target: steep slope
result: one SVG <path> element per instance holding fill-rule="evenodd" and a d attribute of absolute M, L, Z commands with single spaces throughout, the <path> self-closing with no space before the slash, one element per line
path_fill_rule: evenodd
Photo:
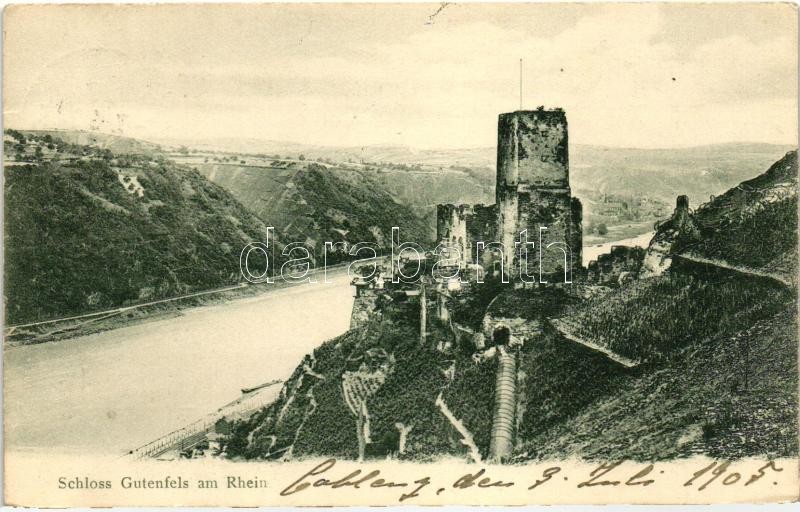
<path fill-rule="evenodd" d="M 420 347 L 417 340 L 418 325 L 413 324 L 419 302 L 407 299 L 402 293 L 395 296 L 394 305 L 384 311 L 384 317 L 327 342 L 304 359 L 284 386 L 276 402 L 237 424 L 225 447 L 228 457 L 254 459 L 289 459 L 325 455 L 356 459 L 362 449 L 367 457 L 383 457 L 391 453 L 407 458 L 424 459 L 446 454 L 465 455 L 466 450 L 456 429 L 437 405 L 437 398 L 448 385 L 448 370 L 453 364 L 452 358 L 430 348 Z M 352 380 L 362 381 L 361 411 L 353 411 Z M 382 384 L 368 393 L 364 381 L 375 381 L 378 375 Z M 467 355 L 460 359 L 465 366 L 471 364 Z"/>
<path fill-rule="evenodd" d="M 668 268 L 676 258 L 715 264 L 763 276 L 770 276 L 784 283 L 795 282 L 797 273 L 797 179 L 798 167 L 796 151 L 792 151 L 771 166 L 765 173 L 742 183 L 697 208 L 695 212 L 690 211 L 686 196 L 679 196 L 676 210 L 670 219 L 658 225 L 644 260 L 644 275 L 656 275 Z"/>
<path fill-rule="evenodd" d="M 558 297 L 538 296 L 539 292 L 514 290 L 505 301 L 543 327 L 542 333 L 522 346 L 517 353 L 517 429 L 511 461 L 573 456 L 590 459 L 629 458 L 640 460 L 660 460 L 700 453 L 725 459 L 757 455 L 776 457 L 797 454 L 796 324 L 791 296 L 766 308 L 758 307 L 759 298 L 729 306 L 718 319 L 703 318 L 700 303 L 681 319 L 690 325 L 689 330 L 662 322 L 670 311 L 655 319 L 655 310 L 649 327 L 670 350 L 647 351 L 645 362 L 629 369 L 598 351 L 569 339 L 547 323 L 547 317 L 565 313 Z M 450 330 L 436 321 L 430 310 L 427 347 L 418 344 L 415 301 L 402 305 L 398 294 L 370 324 L 325 344 L 305 361 L 286 385 L 277 403 L 237 425 L 226 450 L 230 457 L 288 459 L 311 456 L 357 457 L 361 449 L 367 458 L 400 457 L 419 461 L 453 455 L 470 460 L 489 457 L 496 387 L 497 357 L 479 363 L 473 355 L 476 349 L 453 338 Z M 355 415 L 346 398 L 346 376 L 356 372 L 369 377 L 388 360 L 380 385 L 365 397 L 363 413 Z M 636 300 L 626 304 L 615 325 L 640 315 Z M 366 417 L 370 437 L 360 437 Z M 432 349 L 453 342 L 453 350 Z M 332 431 L 331 424 L 344 426 Z M 375 350 L 381 354 L 376 365 Z"/>
<path fill-rule="evenodd" d="M 494 202 L 494 174 L 468 168 L 445 167 L 437 169 L 404 169 L 380 167 L 368 172 L 381 182 L 386 189 L 402 203 L 410 206 L 417 212 L 435 214 L 437 204 L 447 203 L 458 204 L 490 204 Z"/>
<path fill-rule="evenodd" d="M 290 458 L 303 456 L 378 457 L 394 456 L 419 460 L 448 456 L 485 459 L 490 453 L 499 353 L 512 354 L 516 361 L 516 430 L 511 461 L 558 458 L 662 460 L 698 454 L 731 459 L 749 456 L 781 457 L 797 455 L 797 377 L 796 290 L 781 281 L 705 263 L 679 260 L 660 276 L 620 283 L 615 289 L 579 285 L 517 289 L 490 281 L 467 291 L 444 323 L 439 320 L 429 297 L 426 345 L 419 342 L 419 300 L 394 290 L 380 302 L 368 324 L 324 345 L 300 367 L 275 404 L 238 425 L 228 444 L 228 456 L 251 458 Z M 791 183 L 792 163 L 789 159 L 743 187 L 745 208 L 721 207 L 716 216 L 736 220 L 701 233 L 709 247 L 720 247 L 731 235 L 725 230 L 764 225 L 761 215 L 770 215 L 777 184 Z M 355 415 L 343 392 L 347 372 L 359 372 L 374 385 L 362 396 L 363 410 Z M 786 221 L 757 238 L 738 240 L 741 247 L 767 243 L 795 253 L 784 241 L 796 227 Z M 505 326 L 508 343 L 503 349 L 486 345 L 497 325 Z M 352 426 L 331 433 L 330 424 Z M 698 212 L 698 225 L 713 214 Z M 739 211 L 748 212 L 745 223 L 739 222 Z M 797 201 L 788 191 L 781 198 Z M 368 420 L 370 437 L 362 435 Z"/>
<path fill-rule="evenodd" d="M 225 188 L 270 226 L 274 226 L 279 236 L 287 242 L 301 242 L 320 255 L 324 243 L 346 241 L 350 243 L 367 242 L 376 243 L 383 251 L 391 246 L 391 227 L 400 227 L 402 241 L 412 241 L 424 245 L 433 239 L 430 226 L 409 207 L 399 203 L 373 174 L 351 170 L 334 170 L 315 162 L 276 161 L 264 166 L 213 163 L 200 163 L 195 167 L 212 181 Z"/>
<path fill-rule="evenodd" d="M 5 172 L 5 286 L 6 322 L 11 325 L 83 313 L 232 284 L 239 282 L 239 253 L 248 242 L 266 240 L 266 226 L 228 193 L 196 172 L 164 160 L 141 155 L 118 155 L 95 147 L 77 146 L 80 154 L 55 152 L 32 164 L 6 160 Z M 28 134 L 27 145 L 48 144 L 42 135 Z"/>
<path fill-rule="evenodd" d="M 734 459 L 757 454 L 766 458 L 794 456 L 798 453 L 797 434 L 797 323 L 795 308 L 791 307 L 733 335 L 718 336 L 686 349 L 663 366 L 635 378 L 618 379 L 593 385 L 607 386 L 614 389 L 563 423 L 528 438 L 520 448 L 520 459 L 537 458 L 560 458 L 574 456 L 604 460 L 653 460 L 704 454 L 716 459 Z"/>
<path fill-rule="evenodd" d="M 700 232 L 700 240 L 677 249 L 680 254 L 722 261 L 730 265 L 780 275 L 788 281 L 796 280 L 797 268 L 797 204 L 798 160 L 797 151 L 792 151 L 769 168 L 764 174 L 742 183 L 698 208 L 692 217 Z"/>
<path fill-rule="evenodd" d="M 732 334 L 780 311 L 793 299 L 792 290 L 773 280 L 757 277 L 746 279 L 734 272 L 713 267 L 692 265 L 681 263 L 674 266 L 671 271 L 659 276 L 638 280 L 604 294 L 596 296 L 568 309 L 556 323 L 564 332 L 589 341 L 635 361 L 645 361 L 665 357 L 672 351 L 722 333 Z"/>

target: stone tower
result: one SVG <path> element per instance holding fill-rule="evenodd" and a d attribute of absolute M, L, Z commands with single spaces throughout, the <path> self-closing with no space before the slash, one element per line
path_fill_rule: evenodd
<path fill-rule="evenodd" d="M 472 215 L 471 208 L 467 205 L 439 204 L 437 207 L 437 241 L 449 250 L 456 251 L 448 256 L 452 258 L 456 255 L 463 265 L 471 261 L 471 247 L 468 239 L 467 226 L 467 218 Z"/>
<path fill-rule="evenodd" d="M 541 255 L 541 270 L 543 275 L 559 281 L 564 278 L 565 258 L 567 270 L 573 271 L 581 266 L 582 231 L 580 202 L 572 197 L 569 183 L 568 132 L 566 115 L 561 109 L 549 110 L 540 109 L 533 111 L 518 111 L 499 115 L 498 131 L 496 193 L 498 238 L 505 246 L 503 266 L 508 275 L 518 275 L 517 260 L 512 249 L 521 231 L 527 229 L 528 239 L 536 244 L 535 252 L 529 255 L 528 269 L 531 274 L 539 269 L 537 258 Z M 540 230 L 543 244 L 539 244 Z"/>

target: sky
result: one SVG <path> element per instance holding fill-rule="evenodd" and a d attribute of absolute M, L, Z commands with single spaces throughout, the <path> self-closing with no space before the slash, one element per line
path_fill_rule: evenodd
<path fill-rule="evenodd" d="M 520 58 L 522 62 L 522 107 L 562 107 L 567 113 L 571 142 L 619 147 L 672 147 L 741 141 L 792 144 L 797 142 L 797 9 L 789 4 L 457 4 L 353 5 L 206 5 L 142 6 L 12 6 L 4 12 L 4 126 L 23 129 L 61 128 L 103 131 L 152 140 L 241 138 L 286 141 L 329 146 L 404 145 L 419 148 L 494 147 L 498 113 L 520 109 Z"/>

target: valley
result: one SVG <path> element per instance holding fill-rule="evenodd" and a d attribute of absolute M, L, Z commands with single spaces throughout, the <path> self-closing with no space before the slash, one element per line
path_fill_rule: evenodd
<path fill-rule="evenodd" d="M 278 249 L 297 241 L 313 255 L 322 243 L 368 241 L 385 253 L 391 226 L 399 224 L 404 237 L 433 243 L 434 204 L 441 202 L 492 202 L 494 170 L 469 166 L 471 152 L 447 167 L 426 152 L 427 163 L 337 161 L 327 154 L 231 153 L 66 132 L 10 132 L 5 136 L 7 232 L 6 317 L 22 325 L 67 316 L 130 310 L 220 288 L 209 300 L 192 298 L 179 307 L 120 316 L 94 330 L 66 329 L 55 344 L 5 346 L 6 386 L 23 399 L 7 408 L 7 433 L 14 446 L 33 451 L 56 447 L 82 452 L 127 451 L 188 423 L 237 396 L 237 391 L 273 379 L 286 380 L 283 390 L 271 389 L 275 402 L 251 415 L 239 416 L 218 450 L 232 458 L 288 458 L 307 455 L 432 459 L 443 455 L 485 459 L 491 453 L 493 380 L 502 361 L 478 341 L 483 318 L 506 318 L 536 332 L 538 342 L 517 352 L 520 395 L 517 442 L 506 460 L 522 461 L 566 453 L 581 457 L 673 457 L 702 452 L 734 457 L 754 450 L 778 456 L 797 452 L 779 409 L 793 411 L 785 378 L 769 386 L 753 380 L 749 356 L 762 358 L 781 375 L 791 372 L 790 335 L 771 326 L 795 321 L 787 307 L 796 238 L 786 230 L 796 206 L 796 161 L 789 155 L 761 175 L 749 169 L 779 148 L 755 145 L 723 158 L 723 148 L 662 151 L 581 149 L 596 160 L 591 166 L 574 165 L 575 195 L 584 200 L 584 265 L 603 255 L 609 270 L 602 285 L 589 280 L 569 291 L 506 290 L 492 280 L 474 293 L 448 295 L 448 317 L 441 302 L 423 302 L 416 291 L 392 290 L 361 326 L 350 321 L 354 289 L 344 273 L 325 286 L 307 284 L 270 290 L 244 286 L 235 264 L 237 248 L 253 240 L 266 240 L 266 226 L 276 226 Z M 666 386 L 677 394 L 683 367 L 693 372 L 685 384 L 700 396 L 667 418 L 676 440 L 657 439 L 649 424 L 630 422 L 623 409 L 641 401 L 627 389 L 650 393 L 653 375 L 668 375 Z M 608 407 L 619 411 L 604 439 L 618 440 L 633 434 L 652 440 L 628 448 L 588 443 L 574 423 L 593 425 Z M 362 437 L 364 420 L 328 439 L 330 422 L 350 424 L 354 410 L 345 403 L 369 409 L 371 438 Z M 674 182 L 713 196 L 689 209 L 688 199 L 666 197 Z M 681 181 L 681 152 L 705 170 Z M 614 258 L 643 254 L 634 275 Z M 753 437 L 756 417 L 771 417 L 765 436 Z M 145 387 L 109 386 L 120 375 Z M 620 187 L 613 184 L 625 173 L 639 177 Z M 278 357 L 282 364 L 265 372 L 262 362 Z M 751 269 L 752 280 L 737 280 L 739 269 Z M 638 252 L 608 252 L 615 246 L 638 247 Z M 730 379 L 712 379 L 705 371 L 733 374 Z M 737 347 L 721 360 L 720 343 Z M 733 386 L 736 394 L 717 400 L 724 387 Z M 588 375 L 595 385 L 587 392 L 580 386 Z M 696 266 L 717 260 L 722 270 Z M 758 280 L 773 270 L 781 279 Z M 645 417 L 657 417 L 661 409 L 645 410 Z M 403 151 L 378 153 L 401 159 Z M 349 261 L 344 253 L 330 263 Z M 420 309 L 428 325 L 421 331 Z M 124 434 L 132 424 L 136 438 Z"/>

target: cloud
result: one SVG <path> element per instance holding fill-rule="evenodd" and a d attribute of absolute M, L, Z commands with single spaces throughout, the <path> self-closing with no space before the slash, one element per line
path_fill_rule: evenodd
<path fill-rule="evenodd" d="M 79 16 L 76 11 L 17 11 L 11 16 L 7 40 L 6 89 L 8 125 L 23 127 L 85 127 L 96 109 L 126 115 L 126 131 L 144 137 L 199 137 L 236 136 L 336 145 L 392 143 L 424 147 L 493 146 L 498 113 L 519 108 L 518 61 L 523 57 L 524 107 L 561 106 L 568 112 L 573 142 L 621 146 L 673 146 L 741 140 L 784 143 L 796 140 L 797 88 L 796 21 L 769 25 L 735 21 L 752 11 L 754 19 L 796 19 L 794 11 L 782 5 L 752 4 L 734 14 L 727 6 L 723 24 L 704 10 L 694 17 L 675 6 L 629 4 L 596 6 L 458 5 L 439 14 L 434 25 L 424 25 L 428 6 L 354 6 L 182 7 L 113 10 L 114 15 Z M 679 41 L 666 32 L 678 26 L 686 36 Z"/>

